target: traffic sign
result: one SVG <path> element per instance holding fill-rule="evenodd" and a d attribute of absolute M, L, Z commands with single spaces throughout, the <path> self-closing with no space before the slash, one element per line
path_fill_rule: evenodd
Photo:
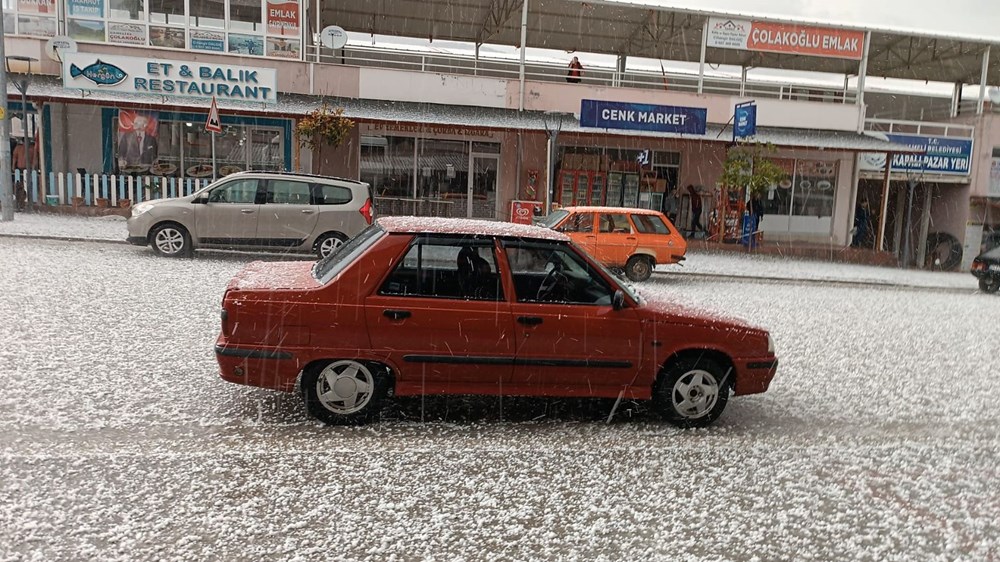
<path fill-rule="evenodd" d="M 216 99 L 213 95 L 210 111 L 205 124 L 205 130 L 209 132 L 218 133 L 222 133 L 222 130 L 219 112 L 217 105 Z"/>

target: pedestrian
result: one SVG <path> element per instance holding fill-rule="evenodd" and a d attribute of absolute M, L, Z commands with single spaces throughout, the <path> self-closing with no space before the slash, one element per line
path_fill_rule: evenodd
<path fill-rule="evenodd" d="M 672 225 L 676 225 L 678 209 L 678 200 L 677 187 L 668 188 L 666 196 L 664 199 L 664 213 L 670 221 Z"/>
<path fill-rule="evenodd" d="M 760 193 L 752 193 L 749 202 L 748 209 L 750 214 L 750 218 L 752 222 L 752 229 L 749 243 L 749 247 L 753 248 L 757 246 L 761 237 L 760 234 L 760 224 L 765 213 L 762 199 Z"/>
<path fill-rule="evenodd" d="M 583 66 L 575 55 L 568 65 L 569 70 L 567 74 L 566 81 L 570 83 L 580 83 L 582 75 Z"/>
<path fill-rule="evenodd" d="M 699 231 L 705 232 L 705 228 L 700 222 L 703 207 L 702 206 L 702 198 L 697 188 L 693 185 L 686 186 L 690 196 L 691 215 L 692 215 L 690 231 L 692 235 Z"/>

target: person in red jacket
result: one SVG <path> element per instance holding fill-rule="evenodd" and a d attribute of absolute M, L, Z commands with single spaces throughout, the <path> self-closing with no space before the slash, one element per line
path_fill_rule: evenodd
<path fill-rule="evenodd" d="M 699 230 L 703 232 L 706 230 L 700 221 L 703 207 L 702 206 L 702 198 L 697 188 L 693 185 L 689 185 L 687 188 L 690 196 L 691 214 L 691 233 L 693 234 Z"/>
<path fill-rule="evenodd" d="M 580 83 L 582 75 L 583 66 L 575 55 L 569 64 L 569 72 L 568 70 L 566 81 L 572 83 Z"/>

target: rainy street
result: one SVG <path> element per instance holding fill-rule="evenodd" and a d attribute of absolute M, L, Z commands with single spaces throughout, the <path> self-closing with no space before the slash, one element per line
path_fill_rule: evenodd
<path fill-rule="evenodd" d="M 917 283 L 873 284 L 846 266 L 780 261 L 801 280 L 758 280 L 711 274 L 753 262 L 693 253 L 687 272 L 661 272 L 639 287 L 644 294 L 663 292 L 761 324 L 775 336 L 781 366 L 768 393 L 734 399 L 719 421 L 709 429 L 684 431 L 658 420 L 639 404 L 622 404 L 608 424 L 612 404 L 596 401 L 455 398 L 402 400 L 387 407 L 380 422 L 359 428 L 329 428 L 307 417 L 298 396 L 234 385 L 218 379 L 213 351 L 223 287 L 255 255 L 202 252 L 190 260 L 157 259 L 149 249 L 116 244 L 2 237 L 0 241 L 0 312 L 0 373 L 5 386 L 0 405 L 0 560 L 103 559 L 360 559 L 622 560 L 631 559 L 804 560 L 987 560 L 1000 558 L 1000 385 L 994 375 L 1000 371 L 1000 297 L 980 293 L 968 274 L 922 274 Z"/>

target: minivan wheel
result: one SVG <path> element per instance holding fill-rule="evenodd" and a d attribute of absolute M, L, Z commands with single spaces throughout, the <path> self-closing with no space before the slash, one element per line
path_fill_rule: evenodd
<path fill-rule="evenodd" d="M 149 238 L 151 247 L 156 254 L 166 257 L 187 257 L 191 255 L 192 251 L 192 247 L 190 235 L 184 227 L 173 223 L 166 223 L 156 226 L 150 233 Z"/>
<path fill-rule="evenodd" d="M 339 249 L 347 240 L 346 236 L 337 232 L 330 232 L 332 233 L 327 233 L 318 238 L 315 244 L 315 250 L 319 258 L 324 258 Z"/>
<path fill-rule="evenodd" d="M 653 266 L 651 259 L 647 256 L 636 255 L 629 258 L 625 267 L 625 274 L 631 281 L 638 282 L 644 281 L 650 278 L 652 272 Z"/>
<path fill-rule="evenodd" d="M 653 406 L 669 422 L 680 427 L 691 428 L 708 426 L 720 416 L 726 407 L 732 382 L 729 377 L 730 371 L 724 368 L 715 361 L 707 357 L 685 358 L 675 361 L 663 371 L 654 386 L 652 394 Z"/>
<path fill-rule="evenodd" d="M 979 279 L 979 287 L 983 292 L 988 293 L 996 293 L 1000 287 L 1000 277 L 991 276 Z"/>
<path fill-rule="evenodd" d="M 367 421 L 378 411 L 381 401 L 388 391 L 389 379 L 384 370 L 353 360 L 339 360 L 310 365 L 302 375 L 301 387 L 308 414 L 330 425 L 343 425 L 363 423 Z"/>

